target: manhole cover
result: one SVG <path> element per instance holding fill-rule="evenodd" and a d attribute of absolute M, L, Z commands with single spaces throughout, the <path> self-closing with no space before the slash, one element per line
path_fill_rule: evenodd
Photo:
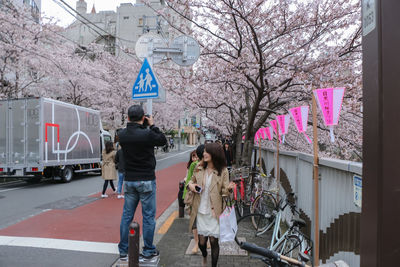
<path fill-rule="evenodd" d="M 68 210 L 76 208 L 80 206 L 88 204 L 94 201 L 98 200 L 98 198 L 88 197 L 84 197 L 72 196 L 72 197 L 49 203 L 36 207 L 36 209 L 59 209 Z"/>

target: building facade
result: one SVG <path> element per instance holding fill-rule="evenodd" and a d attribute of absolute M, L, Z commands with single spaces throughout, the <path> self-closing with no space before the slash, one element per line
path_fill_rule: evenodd
<path fill-rule="evenodd" d="M 78 0 L 76 3 L 76 11 L 80 14 L 74 22 L 66 28 L 64 35 L 68 38 L 75 41 L 84 47 L 91 43 L 104 44 L 106 49 L 117 56 L 126 56 L 127 53 L 134 54 L 136 42 L 142 35 L 148 32 L 153 32 L 161 35 L 167 40 L 176 36 L 173 32 L 168 29 L 168 23 L 162 19 L 162 17 L 156 14 L 153 9 L 157 10 L 166 7 L 164 0 L 150 0 L 151 7 L 144 4 L 143 1 L 137 0 L 137 4 L 128 3 L 124 3 L 119 6 L 116 11 L 104 11 L 96 12 L 95 6 L 92 7 L 90 12 L 88 12 L 88 7 L 85 0 Z"/>

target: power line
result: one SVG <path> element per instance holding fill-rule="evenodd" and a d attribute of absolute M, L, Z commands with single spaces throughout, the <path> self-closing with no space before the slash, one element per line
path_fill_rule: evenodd
<path fill-rule="evenodd" d="M 83 16 L 63 0 L 59 0 L 60 2 L 56 1 L 58 0 L 52 0 L 57 4 L 76 19 L 85 25 L 96 33 L 103 39 L 107 41 L 109 41 L 110 40 L 106 38 L 105 39 L 104 34 L 102 34 L 92 27 L 89 25 L 92 25 L 104 32 L 109 36 L 113 37 L 113 38 L 128 42 L 135 43 L 134 41 L 128 40 L 118 37 L 115 36 L 103 29 L 98 26 Z M 129 56 L 136 59 L 137 58 L 132 55 L 133 54 L 128 52 L 116 43 L 115 42 L 115 46 L 119 48 L 122 52 L 123 51 Z M 82 21 L 78 16 L 82 18 L 88 22 L 86 22 Z M 73 11 L 73 12 L 67 9 L 67 7 Z"/>
<path fill-rule="evenodd" d="M 102 31 L 108 35 L 116 39 L 117 39 L 128 42 L 135 44 L 137 42 L 130 40 L 119 37 L 117 37 L 108 32 L 102 28 L 98 26 L 84 16 L 82 15 L 78 12 L 76 10 L 63 0 L 58 0 L 61 2 L 70 9 L 74 12 L 80 17 L 87 21 L 90 24 L 94 26 L 98 29 Z M 73 16 L 76 18 L 77 18 L 74 14 Z M 56 0 L 52 0 L 54 1 Z"/>

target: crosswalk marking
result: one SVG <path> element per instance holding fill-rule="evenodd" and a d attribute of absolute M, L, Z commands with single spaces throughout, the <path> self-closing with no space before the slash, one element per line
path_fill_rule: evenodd
<path fill-rule="evenodd" d="M 62 239 L 40 238 L 25 237 L 5 236 L 0 236 L 0 246 L 9 246 L 28 247 L 64 250 L 86 252 L 98 253 L 113 254 L 119 254 L 118 249 L 118 244 L 116 243 L 95 242 L 83 241 L 68 240 Z"/>

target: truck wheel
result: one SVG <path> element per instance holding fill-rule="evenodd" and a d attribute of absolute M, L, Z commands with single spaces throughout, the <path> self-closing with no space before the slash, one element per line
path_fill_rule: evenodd
<path fill-rule="evenodd" d="M 74 173 L 72 167 L 68 166 L 66 166 L 61 172 L 61 178 L 64 183 L 68 183 L 72 180 Z"/>

